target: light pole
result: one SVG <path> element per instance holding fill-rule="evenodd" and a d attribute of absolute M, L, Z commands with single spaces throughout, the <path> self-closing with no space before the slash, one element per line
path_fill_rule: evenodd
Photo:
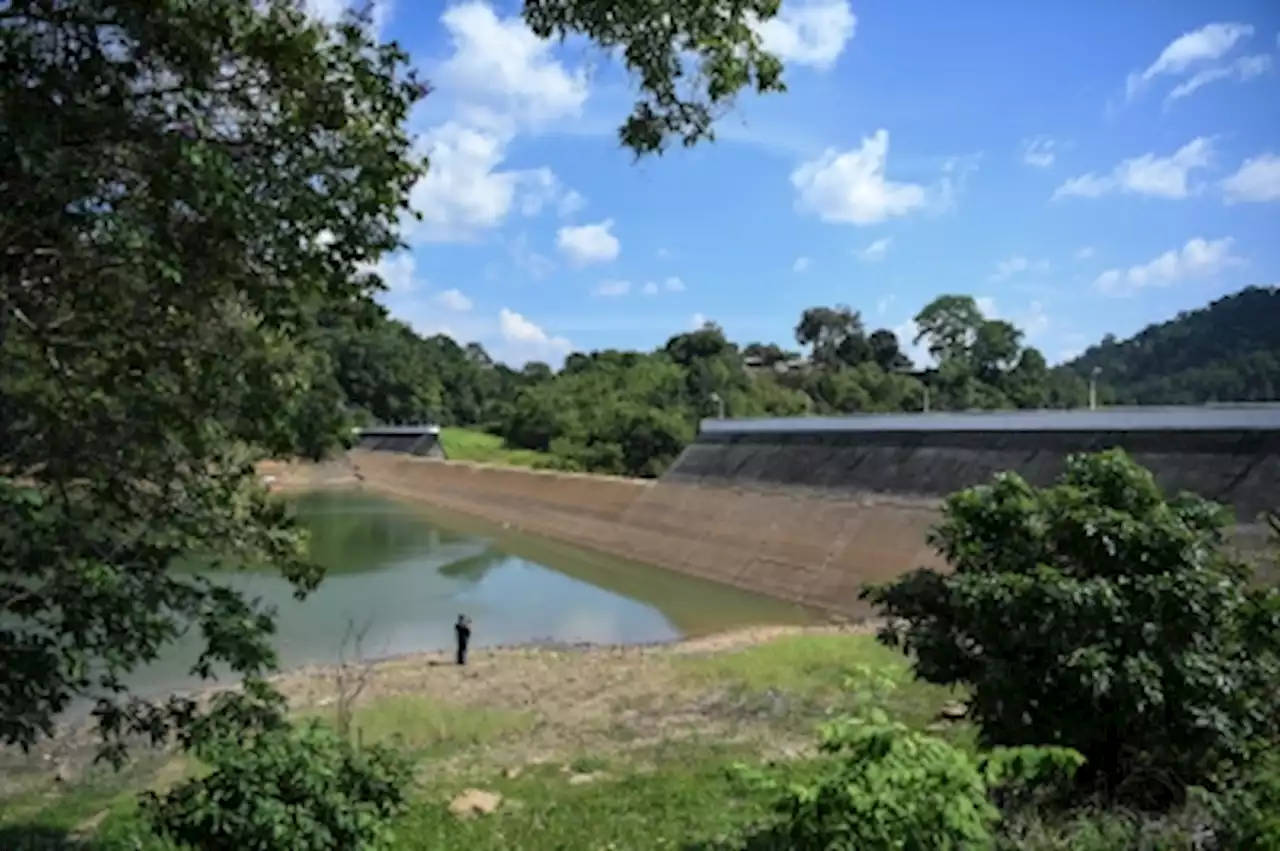
<path fill-rule="evenodd" d="M 930 390 L 927 385 L 923 385 L 923 406 L 922 410 L 926 413 L 930 412 Z"/>
<path fill-rule="evenodd" d="M 1097 406 L 1097 379 L 1101 372 L 1101 367 L 1094 367 L 1090 373 L 1089 386 L 1089 410 L 1096 410 Z"/>
<path fill-rule="evenodd" d="M 717 406 L 717 419 L 725 419 L 725 404 L 721 396 L 717 392 L 712 392 L 709 396 L 710 400 Z"/>

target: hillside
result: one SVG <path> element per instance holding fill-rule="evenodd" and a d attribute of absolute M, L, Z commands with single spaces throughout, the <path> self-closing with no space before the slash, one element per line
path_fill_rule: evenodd
<path fill-rule="evenodd" d="M 1280 287 L 1252 287 L 1215 301 L 1203 308 L 1183 313 L 1164 323 L 1151 325 L 1129 339 L 1118 341 L 1110 334 L 1063 368 L 1085 378 L 1097 367 L 1105 401 L 1123 404 L 1199 404 L 1216 401 L 1258 402 L 1280 400 Z"/>

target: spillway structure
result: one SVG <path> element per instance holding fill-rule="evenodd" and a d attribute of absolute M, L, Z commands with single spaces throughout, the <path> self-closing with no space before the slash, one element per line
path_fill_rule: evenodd
<path fill-rule="evenodd" d="M 433 424 L 422 424 L 418 425 L 384 425 L 365 427 L 356 430 L 356 441 L 355 448 L 367 451 L 390 452 L 430 458 L 445 459 L 446 455 L 440 440 L 440 427 Z"/>

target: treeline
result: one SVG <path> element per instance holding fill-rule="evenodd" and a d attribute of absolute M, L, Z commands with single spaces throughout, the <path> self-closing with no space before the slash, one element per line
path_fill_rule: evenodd
<path fill-rule="evenodd" d="M 494 361 L 479 343 L 461 345 L 443 334 L 422 339 L 407 325 L 369 304 L 359 316 L 329 321 L 324 341 L 349 404 L 372 420 L 386 423 L 427 421 L 478 428 L 500 435 L 511 447 L 549 453 L 552 467 L 637 476 L 657 476 L 694 436 L 699 419 L 722 414 L 735 417 L 939 410 L 1082 407 L 1088 404 L 1090 367 L 1050 368 L 1040 350 L 1026 343 L 1024 332 L 1009 321 L 986 316 L 970 295 L 943 295 L 928 305 L 914 318 L 935 365 L 920 369 L 903 351 L 912 341 L 900 340 L 891 329 L 869 329 L 858 311 L 845 305 L 805 309 L 795 327 L 793 349 L 766 342 L 735 343 L 714 323 L 673 336 L 653 352 L 612 350 L 570 353 L 559 372 L 538 361 L 516 370 Z M 1098 393 L 1105 402 L 1118 396 L 1103 384 Z"/>
<path fill-rule="evenodd" d="M 1250 287 L 1197 310 L 1186 312 L 1169 321 L 1149 326 L 1129 340 L 1119 341 L 1111 334 L 1065 366 L 1078 376 L 1088 376 L 1096 369 L 1111 398 L 1121 404 L 1202 404 L 1208 402 L 1251 402 L 1274 401 L 1280 398 L 1280 287 Z"/>

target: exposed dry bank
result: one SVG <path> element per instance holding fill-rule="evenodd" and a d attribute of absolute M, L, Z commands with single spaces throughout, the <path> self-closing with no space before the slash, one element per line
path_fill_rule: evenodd
<path fill-rule="evenodd" d="M 378 662 L 361 671 L 365 683 L 354 724 L 365 742 L 398 738 L 418 762 L 417 804 L 407 820 L 402 848 L 545 847 L 510 843 L 517 832 L 541 823 L 549 834 L 547 848 L 624 848 L 680 847 L 655 840 L 652 830 L 675 841 L 727 830 L 759 813 L 756 802 L 735 786 L 724 770 L 734 760 L 774 759 L 802 767 L 814 743 L 814 726 L 835 712 L 853 708 L 848 679 L 870 670 L 902 683 L 889 699 L 895 715 L 919 724 L 932 724 L 952 697 L 946 691 L 912 681 L 900 656 L 876 644 L 867 626 L 759 628 L 652 647 L 522 647 L 477 651 L 467 667 L 455 666 L 445 655 L 425 654 Z M 29 782 L 0 805 L 0 840 L 8 823 L 122 838 L 132 829 L 131 800 L 139 787 L 168 784 L 189 770 L 176 756 L 151 755 L 124 775 L 67 772 L 68 750 L 26 775 Z M 277 680 L 298 713 L 332 719 L 338 706 L 339 668 L 314 668 L 284 674 Z M 501 795 L 498 813 L 475 822 L 457 818 L 448 808 L 468 788 Z M 632 807 L 634 795 L 655 797 L 672 823 L 638 834 L 631 811 L 653 819 L 650 803 Z M 61 782 L 53 776 L 58 765 L 65 766 Z M 4 772 L 18 768 L 11 758 Z"/>

